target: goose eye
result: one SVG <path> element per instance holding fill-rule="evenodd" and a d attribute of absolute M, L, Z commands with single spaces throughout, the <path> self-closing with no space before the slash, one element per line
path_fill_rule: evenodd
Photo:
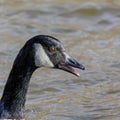
<path fill-rule="evenodd" d="M 54 52 L 55 51 L 55 47 L 53 46 L 52 45 L 49 49 L 50 52 Z"/>

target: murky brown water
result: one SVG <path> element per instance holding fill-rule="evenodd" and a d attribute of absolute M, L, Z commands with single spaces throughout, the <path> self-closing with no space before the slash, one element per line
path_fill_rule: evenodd
<path fill-rule="evenodd" d="M 0 89 L 1 95 L 13 62 L 15 57 L 20 49 L 28 39 L 35 35 L 42 34 L 48 34 L 58 38 L 62 41 L 67 51 L 81 61 L 86 67 L 86 71 L 80 71 L 82 76 L 78 78 L 68 73 L 58 70 L 52 70 L 44 68 L 37 70 L 34 74 L 32 78 L 27 97 L 26 108 L 26 119 L 29 120 L 94 120 L 120 120 L 120 0 L 76 0 L 46 0 L 42 1 L 38 0 L 1 0 L 0 3 Z"/>

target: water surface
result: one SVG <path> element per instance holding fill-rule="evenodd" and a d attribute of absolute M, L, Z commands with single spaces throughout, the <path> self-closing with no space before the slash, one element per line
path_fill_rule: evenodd
<path fill-rule="evenodd" d="M 95 120 L 120 120 L 120 52 L 120 0 L 100 0 L 102 1 L 90 0 L 46 0 L 42 1 L 36 0 L 11 0 L 13 1 L 5 0 L 1 0 L 0 3 L 0 71 L 0 89 L 1 95 L 9 73 L 14 60 L 19 50 L 24 44 L 28 39 L 35 35 L 42 34 L 48 34 L 53 36 L 61 40 L 65 47 L 68 52 L 82 62 L 86 67 L 86 71 L 80 71 L 81 75 L 79 78 L 75 76 L 65 72 L 58 70 L 53 70 L 45 68 L 39 69 L 33 74 L 29 88 L 27 96 L 26 109 L 26 119 L 29 120 Z"/>

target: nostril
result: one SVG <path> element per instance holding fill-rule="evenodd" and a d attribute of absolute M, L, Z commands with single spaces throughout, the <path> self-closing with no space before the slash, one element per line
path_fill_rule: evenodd
<path fill-rule="evenodd" d="M 76 64 L 76 62 L 70 59 L 69 60 L 70 62 L 74 64 Z"/>

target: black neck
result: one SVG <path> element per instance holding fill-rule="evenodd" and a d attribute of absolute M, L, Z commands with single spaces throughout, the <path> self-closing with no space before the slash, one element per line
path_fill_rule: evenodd
<path fill-rule="evenodd" d="M 7 82 L 5 87 L 1 101 L 4 103 L 4 110 L 6 110 L 12 114 L 12 115 L 19 114 L 17 115 L 18 117 L 22 113 L 23 113 L 25 101 L 26 99 L 26 95 L 29 83 L 31 76 L 35 69 L 36 68 L 32 68 L 28 67 L 30 68 L 24 66 L 24 69 L 22 66 L 18 68 L 13 67 L 13 69 L 12 69 Z"/>
<path fill-rule="evenodd" d="M 33 72 L 34 72 L 36 68 L 32 66 L 26 64 L 22 65 L 18 63 L 18 64 L 13 65 L 13 67 L 8 78 L 8 80 L 5 86 L 5 87 L 2 98 L 1 99 L 2 103 L 3 101 L 4 106 L 4 110 L 6 110 L 10 116 L 10 117 L 14 116 L 13 117 L 17 116 L 15 117 L 21 117 L 21 119 L 23 115 L 24 106 L 26 98 L 26 95 L 29 83 L 31 77 Z"/>

